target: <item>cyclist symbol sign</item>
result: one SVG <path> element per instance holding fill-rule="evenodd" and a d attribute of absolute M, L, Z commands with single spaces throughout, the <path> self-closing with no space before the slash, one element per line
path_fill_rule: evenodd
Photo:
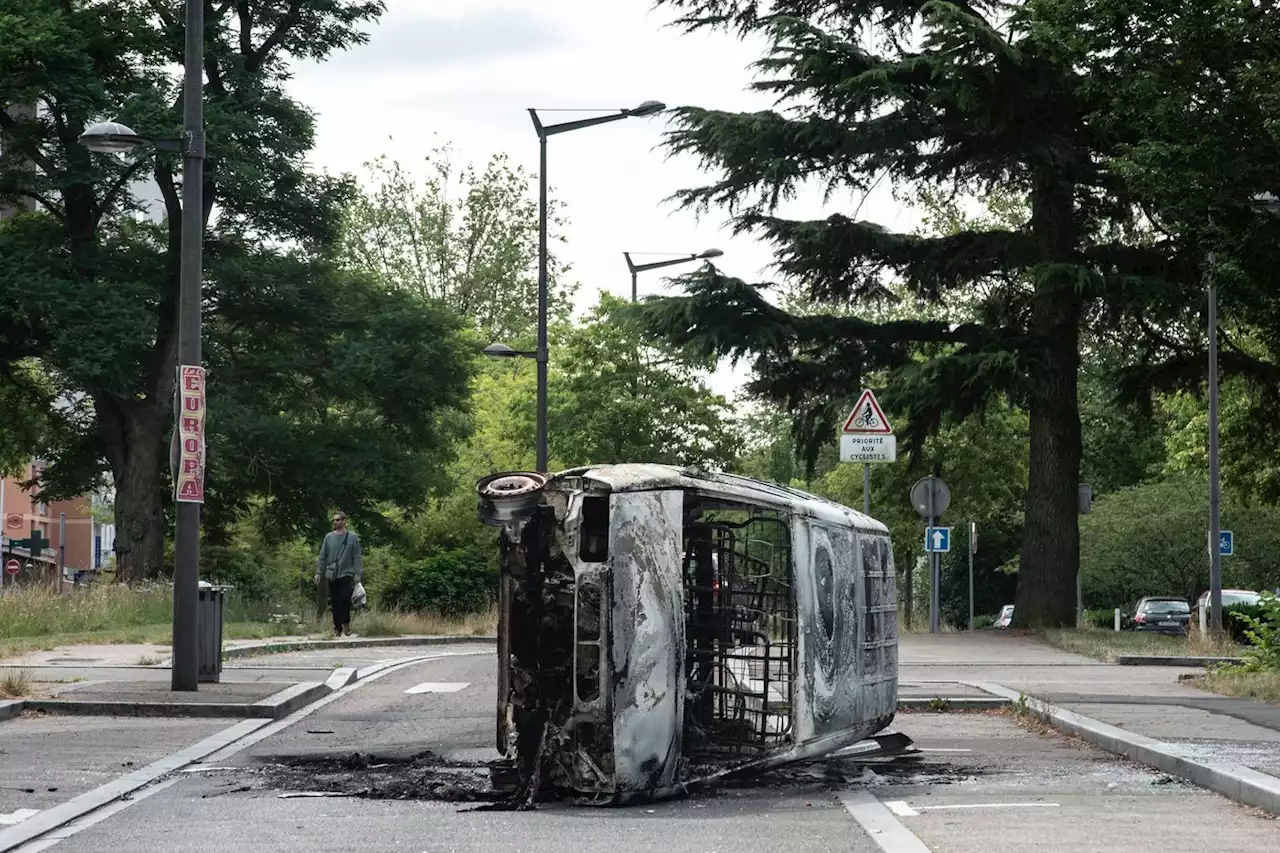
<path fill-rule="evenodd" d="M 841 431 L 841 462 L 880 463 L 896 461 L 896 437 L 889 422 L 872 391 L 868 389 L 863 391 L 850 413 Z"/>

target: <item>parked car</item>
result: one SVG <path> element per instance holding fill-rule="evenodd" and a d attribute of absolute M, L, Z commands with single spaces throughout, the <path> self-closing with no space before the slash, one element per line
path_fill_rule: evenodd
<path fill-rule="evenodd" d="M 991 626 L 995 628 L 1009 628 L 1014 614 L 1014 605 L 1004 605 Z"/>
<path fill-rule="evenodd" d="M 1223 589 L 1222 594 L 1222 605 L 1225 619 L 1225 611 L 1229 608 L 1236 605 L 1258 605 L 1261 600 L 1261 594 L 1255 591 L 1235 589 Z M 1191 614 L 1192 624 L 1199 625 L 1201 609 L 1207 611 L 1209 607 L 1209 591 L 1206 590 L 1199 596 Z"/>
<path fill-rule="evenodd" d="M 1144 597 L 1137 603 L 1131 621 L 1132 631 L 1151 631 L 1170 634 L 1187 634 L 1190 622 L 1190 606 L 1185 599 L 1172 597 Z"/>

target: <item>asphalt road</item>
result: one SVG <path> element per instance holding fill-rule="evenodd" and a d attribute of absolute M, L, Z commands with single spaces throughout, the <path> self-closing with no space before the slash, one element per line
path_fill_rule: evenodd
<path fill-rule="evenodd" d="M 987 853 L 994 849 L 1112 853 L 1138 844 L 1222 852 L 1280 850 L 1280 823 L 1194 787 L 1061 737 L 1026 728 L 1006 714 L 901 714 L 893 727 L 913 737 L 923 756 L 884 764 L 816 766 L 760 778 L 675 801 L 643 807 L 599 809 L 552 805 L 529 812 L 476 812 L 473 804 L 360 798 L 284 798 L 325 782 L 294 774 L 285 785 L 270 770 L 282 764 L 364 752 L 389 759 L 429 751 L 458 762 L 479 762 L 493 756 L 494 658 L 490 654 L 442 657 L 374 680 L 202 772 L 187 774 L 57 844 L 60 853 L 137 853 L 234 850 L 245 853 L 296 851 L 555 851 L 748 853 L 783 850 L 908 853 Z"/>

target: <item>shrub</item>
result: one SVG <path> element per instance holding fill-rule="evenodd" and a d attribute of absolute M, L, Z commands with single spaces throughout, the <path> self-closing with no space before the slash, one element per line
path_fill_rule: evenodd
<path fill-rule="evenodd" d="M 1224 609 L 1223 618 L 1223 627 L 1234 642 L 1244 645 L 1252 644 L 1247 632 L 1251 626 L 1250 619 L 1266 619 L 1268 610 L 1262 603 L 1255 605 L 1236 604 Z"/>
<path fill-rule="evenodd" d="M 1270 593 L 1263 593 L 1261 602 L 1257 607 L 1263 611 L 1260 617 L 1237 611 L 1236 617 L 1246 625 L 1245 634 L 1251 644 L 1242 655 L 1243 661 L 1241 668 L 1252 671 L 1280 671 L 1280 599 Z"/>
<path fill-rule="evenodd" d="M 491 604 L 496 594 L 498 575 L 488 556 L 467 548 L 439 552 L 418 562 L 403 564 L 381 584 L 378 593 L 379 602 L 384 609 L 439 613 L 451 616 L 460 616 L 481 611 Z"/>
<path fill-rule="evenodd" d="M 1114 629 L 1114 609 L 1094 609 L 1085 611 L 1085 625 L 1089 627 L 1108 629 Z M 1122 621 L 1124 617 L 1124 613 L 1122 609 Z"/>

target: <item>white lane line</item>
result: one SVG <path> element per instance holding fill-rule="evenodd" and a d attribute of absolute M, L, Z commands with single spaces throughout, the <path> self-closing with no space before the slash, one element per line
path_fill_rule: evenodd
<path fill-rule="evenodd" d="M 38 814 L 40 810 L 36 809 L 21 808 L 7 814 L 0 814 L 0 826 L 11 826 Z"/>
<path fill-rule="evenodd" d="M 1048 807 L 1061 807 L 1056 803 L 1036 802 L 1032 803 L 998 803 L 976 804 L 962 804 L 923 806 L 917 807 L 923 811 L 975 809 L 1023 808 Z"/>
<path fill-rule="evenodd" d="M 451 657 L 492 655 L 492 649 L 481 652 L 447 652 L 389 661 L 383 668 L 368 676 L 303 707 L 281 720 L 250 720 L 238 723 L 201 743 L 166 758 L 157 763 L 175 764 L 170 771 L 181 769 L 188 763 L 213 765 L 298 722 L 321 708 L 370 682 L 416 664 Z M 180 781 L 183 776 L 173 776 L 127 794 L 56 828 L 42 833 L 17 847 L 7 846 L 0 848 L 18 853 L 39 853 L 132 805 Z M 221 741 L 220 748 L 206 755 L 173 761 L 215 740 Z M 102 787 L 107 788 L 118 785 L 118 781 Z"/>
<path fill-rule="evenodd" d="M 888 808 L 870 793 L 855 791 L 845 791 L 838 794 L 839 799 L 851 816 L 884 853 L 930 853 L 929 849 L 919 838 L 900 822 Z"/>
<path fill-rule="evenodd" d="M 431 693 L 448 693 L 457 692 L 469 686 L 469 683 L 444 683 L 426 682 L 410 688 L 403 692 L 413 695 Z"/>
<path fill-rule="evenodd" d="M 906 817 L 917 816 L 921 813 L 911 807 L 904 801 L 885 801 L 884 804 L 894 815 Z"/>
<path fill-rule="evenodd" d="M 1012 808 L 1061 807 L 1056 803 L 1035 802 L 1015 803 L 956 804 L 947 805 L 913 806 L 904 801 L 886 801 L 882 804 L 896 815 L 902 817 L 910 817 L 919 816 L 921 812 L 943 810 L 988 809 Z"/>

